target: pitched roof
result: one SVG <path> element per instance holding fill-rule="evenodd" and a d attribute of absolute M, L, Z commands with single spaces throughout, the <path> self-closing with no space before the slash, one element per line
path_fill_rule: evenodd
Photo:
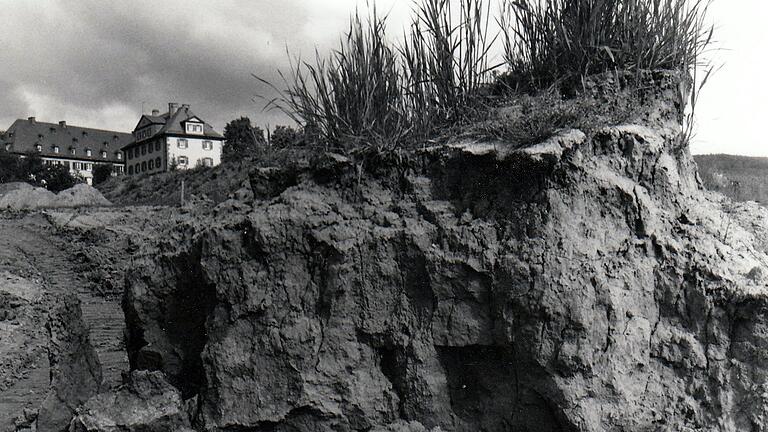
<path fill-rule="evenodd" d="M 17 119 L 0 139 L 4 145 L 8 145 L 8 151 L 15 153 L 37 153 L 36 146 L 41 145 L 40 156 L 82 160 L 97 162 L 124 163 L 121 159 L 116 158 L 122 147 L 133 141 L 133 136 L 127 133 L 68 125 L 63 122 L 57 124 L 36 121 L 33 117 L 27 120 Z M 107 152 L 107 157 L 103 158 L 101 154 L 102 150 Z M 54 153 L 54 147 L 59 147 L 59 153 Z M 86 150 L 91 150 L 91 156 L 86 156 Z M 73 148 L 76 154 L 71 154 Z"/>
<path fill-rule="evenodd" d="M 151 136 L 125 145 L 128 147 L 139 142 L 147 141 L 162 135 L 177 135 L 195 137 L 201 136 L 214 139 L 224 139 L 223 135 L 214 130 L 211 125 L 203 121 L 196 115 L 192 111 L 188 106 L 182 106 L 173 113 L 167 112 L 158 116 L 147 115 L 143 115 L 137 124 L 136 129 L 145 125 L 154 124 L 164 125 L 156 133 Z M 188 134 L 185 129 L 184 123 L 192 119 L 200 120 L 204 126 L 203 135 L 195 134 Z"/>

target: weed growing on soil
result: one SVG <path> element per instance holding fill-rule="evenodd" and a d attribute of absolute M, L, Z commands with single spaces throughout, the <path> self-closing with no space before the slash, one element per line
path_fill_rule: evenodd
<path fill-rule="evenodd" d="M 522 146 L 544 139 L 561 127 L 589 127 L 596 121 L 619 122 L 627 117 L 632 104 L 605 107 L 600 100 L 583 97 L 589 77 L 606 73 L 634 77 L 634 86 L 643 87 L 650 71 L 671 70 L 695 81 L 703 53 L 712 40 L 712 29 L 704 24 L 709 0 L 501 0 L 500 16 L 492 17 L 487 0 L 459 0 L 457 8 L 450 0 L 417 0 L 412 23 L 401 44 L 395 45 L 387 40 L 386 17 L 377 16 L 375 9 L 367 21 L 354 14 L 348 31 L 337 49 L 326 57 L 316 54 L 315 63 L 297 61 L 283 78 L 287 90 L 279 91 L 280 96 L 267 104 L 288 114 L 306 131 L 312 131 L 323 146 L 348 152 L 369 145 L 381 150 L 413 147 L 455 128 L 471 129 L 485 137 L 504 140 Z M 495 18 L 500 25 L 506 61 L 502 65 L 489 65 L 490 51 L 499 38 L 489 32 L 489 21 Z M 519 105 L 516 116 L 494 116 L 500 101 Z M 700 87 L 696 87 L 686 100 L 694 104 Z M 506 66 L 507 72 L 493 76 L 499 66 Z M 580 94 L 582 100 L 562 99 Z M 539 95 L 526 100 L 524 94 Z"/>
<path fill-rule="evenodd" d="M 510 70 L 507 79 L 510 86 L 539 89 L 558 83 L 571 87 L 581 83 L 583 77 L 612 70 L 629 71 L 639 75 L 642 71 L 669 70 L 693 73 L 700 64 L 701 55 L 712 40 L 713 30 L 704 20 L 710 0 L 504 0 L 500 20 L 504 37 L 505 55 Z"/>
<path fill-rule="evenodd" d="M 349 30 L 337 49 L 325 58 L 317 54 L 314 64 L 300 61 L 292 65 L 290 75 L 282 75 L 287 88 L 267 106 L 283 111 L 304 128 L 316 131 L 320 139 L 329 147 L 348 149 L 370 144 L 386 148 L 395 148 L 430 136 L 434 130 L 448 123 L 460 120 L 481 101 L 480 92 L 490 81 L 487 63 L 488 51 L 495 38 L 488 36 L 489 6 L 482 0 L 463 0 L 456 12 L 448 0 L 424 0 L 416 10 L 416 14 L 402 45 L 397 47 L 387 40 L 385 17 L 378 16 L 375 10 L 366 21 L 357 14 L 353 15 Z"/>

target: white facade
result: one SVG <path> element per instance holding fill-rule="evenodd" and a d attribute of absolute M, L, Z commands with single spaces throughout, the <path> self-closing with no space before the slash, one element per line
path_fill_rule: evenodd
<path fill-rule="evenodd" d="M 169 165 L 176 164 L 176 169 L 185 169 L 194 168 L 198 166 L 215 166 L 220 164 L 221 160 L 223 141 L 218 139 L 183 137 L 167 137 L 166 142 L 168 154 Z"/>

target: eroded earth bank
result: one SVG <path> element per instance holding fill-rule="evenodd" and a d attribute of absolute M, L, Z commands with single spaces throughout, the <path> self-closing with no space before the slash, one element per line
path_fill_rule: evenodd
<path fill-rule="evenodd" d="M 660 92 L 634 124 L 606 127 L 588 135 L 578 130 L 562 131 L 545 142 L 522 150 L 458 141 L 449 146 L 425 149 L 405 159 L 364 164 L 355 159 L 327 153 L 307 168 L 260 168 L 251 173 L 252 198 L 231 199 L 206 212 L 183 210 L 132 253 L 122 301 L 127 331 L 126 347 L 131 371 L 120 388 L 103 391 L 80 406 L 68 427 L 73 431 L 155 431 L 178 430 L 259 431 L 532 431 L 685 430 L 740 431 L 763 430 L 768 406 L 768 339 L 765 210 L 753 204 L 732 204 L 702 189 L 686 143 L 681 139 L 675 92 Z"/>

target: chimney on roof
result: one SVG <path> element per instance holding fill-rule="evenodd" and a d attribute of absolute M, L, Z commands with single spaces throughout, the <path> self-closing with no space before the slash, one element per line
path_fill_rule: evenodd
<path fill-rule="evenodd" d="M 187 110 L 191 107 L 190 106 L 189 104 L 182 104 L 181 107 L 182 109 Z"/>
<path fill-rule="evenodd" d="M 68 127 L 67 126 L 66 121 L 59 121 L 59 125 L 64 128 Z"/>
<path fill-rule="evenodd" d="M 36 121 L 36 119 L 33 115 L 32 117 L 28 117 L 28 120 L 29 122 L 34 124 Z"/>
<path fill-rule="evenodd" d="M 152 116 L 159 116 L 160 113 L 158 109 L 153 109 L 152 112 Z"/>
<path fill-rule="evenodd" d="M 177 110 L 179 105 L 178 103 L 169 103 L 169 115 L 171 115 L 171 116 L 176 113 Z"/>

